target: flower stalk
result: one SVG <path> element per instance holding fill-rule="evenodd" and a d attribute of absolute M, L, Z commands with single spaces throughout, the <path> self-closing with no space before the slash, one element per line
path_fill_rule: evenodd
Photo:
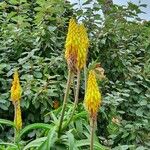
<path fill-rule="evenodd" d="M 72 118 L 78 103 L 79 97 L 80 81 L 80 70 L 78 70 L 77 77 L 77 86 L 75 94 L 75 98 L 73 110 L 72 115 L 70 118 Z"/>
<path fill-rule="evenodd" d="M 62 110 L 59 124 L 58 131 L 58 137 L 60 134 L 62 125 L 64 117 L 66 107 L 67 103 L 67 101 L 69 94 L 69 90 L 71 85 L 72 73 L 70 69 L 69 69 L 68 73 L 68 77 L 67 82 L 66 89 L 64 97 Z"/>
<path fill-rule="evenodd" d="M 94 150 L 94 134 L 95 124 L 95 120 L 92 118 L 90 122 L 91 126 L 90 124 L 91 128 L 91 132 L 90 143 L 90 150 Z"/>
<path fill-rule="evenodd" d="M 69 22 L 68 32 L 66 40 L 65 49 L 66 49 L 65 53 L 65 57 L 68 65 L 68 67 L 73 74 L 73 75 L 77 74 L 77 84 L 76 91 L 74 87 L 75 99 L 72 113 L 70 118 L 66 125 L 68 125 L 72 119 L 73 116 L 78 103 L 79 92 L 80 82 L 80 73 L 84 66 L 86 62 L 87 49 L 89 44 L 88 37 L 86 31 L 86 30 L 83 24 L 77 24 L 75 20 L 72 17 Z M 67 102 L 69 87 L 70 89 L 70 81 L 68 81 L 67 87 L 64 99 L 63 105 L 62 112 L 59 125 L 58 134 L 59 135 L 61 131 L 61 127 L 63 122 L 64 115 Z M 71 80 L 71 77 L 68 77 L 69 80 Z"/>
<path fill-rule="evenodd" d="M 69 119 L 64 126 L 62 130 L 64 130 L 68 125 L 69 123 L 70 125 L 70 121 L 71 122 L 76 109 L 78 102 L 79 93 L 80 83 L 80 70 L 78 70 L 77 77 L 77 87 L 75 93 L 75 99 L 73 109 L 70 117 L 69 118 Z"/>
<path fill-rule="evenodd" d="M 76 64 L 77 58 L 76 60 L 78 46 L 78 42 L 77 29 L 77 25 L 74 19 L 72 17 L 69 22 L 69 24 L 67 36 L 65 46 L 65 58 L 67 62 L 68 68 L 68 77 L 67 82 L 66 89 L 64 97 L 62 110 L 59 124 L 58 129 L 58 136 L 60 136 L 60 134 L 63 122 L 65 111 L 67 103 L 67 100 L 69 95 L 69 91 L 71 84 L 71 78 L 72 78 L 74 74 L 72 73 L 76 73 Z"/>
<path fill-rule="evenodd" d="M 94 70 L 90 70 L 89 73 L 87 83 L 87 87 L 85 95 L 84 103 L 85 107 L 89 114 L 91 129 L 90 147 L 90 150 L 94 150 L 94 134 L 95 122 L 97 118 L 97 114 L 99 107 L 101 103 L 101 93 L 100 93 L 96 79 L 96 75 Z"/>
<path fill-rule="evenodd" d="M 79 93 L 80 83 L 80 70 L 78 70 L 77 77 L 77 85 L 76 89 L 75 98 L 74 105 L 71 117 L 70 118 L 70 122 L 75 112 L 78 102 Z"/>

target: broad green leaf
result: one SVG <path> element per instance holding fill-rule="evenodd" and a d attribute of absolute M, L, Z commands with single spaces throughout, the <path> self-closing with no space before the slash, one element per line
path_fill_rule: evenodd
<path fill-rule="evenodd" d="M 0 119 L 0 124 L 4 124 L 8 126 L 12 126 L 15 127 L 14 123 L 11 121 L 4 119 Z"/>
<path fill-rule="evenodd" d="M 56 141 L 58 137 L 55 127 L 54 127 L 52 128 L 51 128 L 48 134 L 47 141 L 47 149 L 51 149 L 52 146 L 53 148 L 55 141 L 56 143 Z"/>
<path fill-rule="evenodd" d="M 40 123 L 36 123 L 29 125 L 24 128 L 20 131 L 20 136 L 19 134 L 20 138 L 25 134 L 29 132 L 30 130 L 37 129 L 45 129 L 49 130 L 52 126 L 50 124 Z"/>
<path fill-rule="evenodd" d="M 147 148 L 143 146 L 140 146 L 135 149 L 137 150 L 146 150 Z"/>
<path fill-rule="evenodd" d="M 69 150 L 73 150 L 74 149 L 75 141 L 74 136 L 71 132 L 67 132 L 66 134 L 68 138 L 67 142 L 69 147 Z"/>
<path fill-rule="evenodd" d="M 55 141 L 56 141 L 58 136 L 56 132 L 55 127 L 52 127 L 49 132 L 46 140 L 42 143 L 38 149 L 39 150 L 47 149 L 47 150 L 52 148 L 54 145 Z"/>
<path fill-rule="evenodd" d="M 90 144 L 90 141 L 85 139 L 86 140 L 82 140 L 76 141 L 76 145 L 77 147 L 88 146 L 89 148 Z M 94 142 L 94 150 L 107 150 L 108 148 L 104 146 L 103 146 L 99 143 L 98 142 Z"/>
<path fill-rule="evenodd" d="M 0 145 L 4 145 L 7 146 L 8 150 L 19 150 L 18 146 L 12 143 L 0 142 Z"/>
<path fill-rule="evenodd" d="M 143 109 L 142 108 L 138 108 L 136 111 L 136 115 L 139 116 L 143 116 Z"/>
<path fill-rule="evenodd" d="M 26 150 L 32 147 L 38 147 L 48 138 L 46 137 L 40 137 L 42 138 L 38 138 L 32 141 L 26 145 L 23 149 L 24 150 Z"/>

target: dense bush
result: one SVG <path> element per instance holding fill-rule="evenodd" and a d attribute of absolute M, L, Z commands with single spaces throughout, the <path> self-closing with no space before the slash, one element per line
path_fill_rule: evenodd
<path fill-rule="evenodd" d="M 43 122 L 45 113 L 49 112 L 52 107 L 53 100 L 61 101 L 62 100 L 64 83 L 65 75 L 65 66 L 63 62 L 63 47 L 65 39 L 65 33 L 66 29 L 64 25 L 67 19 L 66 12 L 67 7 L 70 8 L 61 1 L 49 1 L 48 5 L 46 1 L 29 2 L 25 1 L 12 1 L 0 3 L 1 5 L 1 22 L 0 20 L 1 28 L 1 37 L 0 41 L 1 45 L 1 51 L 0 55 L 1 61 L 0 67 L 1 73 L 1 80 L 0 84 L 2 88 L 0 89 L 1 93 L 1 104 L 0 108 L 1 118 L 8 118 L 11 120 L 13 117 L 13 110 L 10 104 L 9 99 L 9 91 L 11 84 L 11 80 L 14 69 L 16 68 L 20 69 L 21 81 L 23 87 L 22 108 L 24 123 L 28 124 L 31 122 Z M 35 114 L 39 114 L 35 117 L 34 116 Z"/>
<path fill-rule="evenodd" d="M 90 45 L 88 57 L 88 66 L 92 62 L 100 63 L 105 70 L 106 79 L 100 82 L 101 88 L 103 95 L 103 104 L 98 116 L 97 130 L 98 140 L 103 145 L 116 149 L 148 149 L 150 137 L 149 133 L 150 125 L 150 106 L 149 102 L 150 96 L 149 92 L 150 64 L 149 66 L 150 58 L 150 24 L 147 22 L 140 23 L 138 13 L 141 13 L 140 9 L 143 5 L 139 7 L 131 3 L 126 7 L 114 5 L 109 16 L 104 17 L 99 13 L 102 4 L 99 2 L 95 2 L 92 9 L 88 7 L 89 1 L 83 4 L 83 8 L 73 10 L 73 6 L 66 2 L 61 0 L 36 0 L 31 1 L 23 0 L 12 0 L 0 2 L 0 94 L 0 118 L 13 120 L 13 108 L 9 100 L 10 94 L 9 90 L 11 86 L 12 76 L 15 68 L 19 69 L 21 83 L 23 90 L 23 94 L 21 104 L 23 116 L 23 122 L 24 126 L 36 122 L 42 122 L 56 124 L 59 115 L 60 109 L 54 111 L 53 115 L 46 114 L 54 110 L 54 103 L 57 102 L 61 105 L 64 93 L 64 89 L 66 84 L 67 68 L 64 59 L 64 44 L 67 32 L 68 20 L 73 14 L 80 21 L 82 20 L 87 28 L 90 40 Z M 82 105 L 79 106 L 74 122 L 70 126 L 62 140 L 68 147 L 73 146 L 73 143 L 79 145 L 84 141 L 75 141 L 83 138 L 88 137 L 87 119 Z M 13 134 L 12 129 L 8 128 L 0 128 L 0 139 L 3 141 L 11 141 Z M 26 136 L 31 138 L 40 137 L 44 133 L 39 130 L 34 130 Z M 84 95 L 84 84 L 82 81 L 80 96 L 80 102 L 82 102 Z M 70 141 L 70 143 L 65 141 L 67 137 L 71 139 L 75 137 L 74 142 Z M 59 142 L 58 149 L 62 146 Z M 70 109 L 70 104 L 68 107 L 68 114 Z M 73 95 L 73 84 L 71 94 Z M 40 142 L 45 141 L 43 138 Z M 71 97 L 70 102 L 74 98 Z M 72 129 L 76 128 L 73 132 Z"/>

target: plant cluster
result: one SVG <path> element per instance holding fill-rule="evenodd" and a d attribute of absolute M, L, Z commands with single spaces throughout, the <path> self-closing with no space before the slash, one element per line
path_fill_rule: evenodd
<path fill-rule="evenodd" d="M 29 149 L 68 149 L 72 150 L 77 149 L 88 149 L 90 144 L 90 132 L 89 119 L 83 105 L 84 94 L 87 92 L 87 99 L 89 91 L 84 87 L 88 86 L 92 89 L 90 81 L 86 82 L 86 66 L 76 64 L 73 67 L 74 81 L 70 83 L 69 95 L 64 114 L 60 133 L 58 134 L 58 128 L 60 124 L 60 118 L 62 113 L 63 99 L 65 92 L 67 76 L 67 66 L 74 64 L 68 58 L 66 50 L 69 45 L 65 44 L 69 19 L 73 16 L 77 18 L 78 22 L 83 22 L 87 29 L 90 43 L 85 59 L 89 70 L 94 69 L 99 86 L 100 85 L 103 98 L 101 106 L 97 113 L 97 129 L 94 138 L 94 150 L 104 149 L 125 150 L 129 149 L 134 150 L 146 150 L 150 147 L 149 143 L 150 137 L 149 128 L 150 130 L 150 102 L 149 104 L 150 94 L 149 88 L 150 80 L 150 25 L 149 21 L 141 21 L 138 15 L 141 11 L 140 8 L 146 6 L 143 4 L 136 5 L 128 2 L 128 6 L 113 5 L 108 15 L 104 17 L 99 13 L 102 9 L 103 2 L 99 0 L 92 2 L 92 7 L 89 8 L 90 0 L 79 6 L 81 7 L 73 10 L 73 5 L 61 0 L 34 0 L 30 1 L 26 0 L 4 0 L 0 5 L 0 119 L 0 149 L 4 150 Z M 22 90 L 22 95 L 20 100 L 12 104 L 10 100 L 10 89 L 15 68 L 19 69 L 20 83 Z M 14 131 L 11 127 L 12 125 L 17 132 L 17 122 L 9 121 L 14 119 L 15 109 L 17 115 L 17 106 L 21 106 L 23 124 L 19 128 L 19 133 L 14 137 Z M 79 106 L 73 104 L 75 96 Z M 106 77 L 102 80 L 104 72 L 104 68 Z M 66 58 L 67 64 L 64 63 L 64 57 Z M 76 83 L 81 79 L 80 85 Z M 80 92 L 76 87 L 80 86 Z M 72 116 L 70 120 L 68 120 L 68 116 Z M 85 73 L 80 70 L 84 68 Z M 86 106 L 88 111 L 90 109 Z"/>

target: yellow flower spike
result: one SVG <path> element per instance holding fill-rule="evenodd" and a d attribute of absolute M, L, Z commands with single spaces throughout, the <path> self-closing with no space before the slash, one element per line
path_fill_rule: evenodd
<path fill-rule="evenodd" d="M 80 83 L 80 75 L 81 69 L 85 66 L 86 62 L 87 49 L 89 44 L 89 42 L 86 30 L 83 24 L 79 25 L 76 23 L 74 19 L 70 19 L 68 31 L 65 47 L 66 49 L 65 53 L 65 57 L 67 61 L 69 69 L 69 73 L 77 73 L 77 83 L 76 87 L 74 104 L 73 108 L 72 113 L 69 119 L 64 126 L 63 129 L 67 127 L 67 126 L 71 121 L 75 112 L 78 102 L 79 93 Z M 70 79 L 67 85 L 69 85 L 69 89 L 68 86 L 67 86 L 65 95 L 63 104 L 62 113 L 60 120 L 59 128 L 58 131 L 58 135 L 60 135 L 61 128 L 64 116 L 65 109 L 66 107 L 67 97 L 70 86 Z M 69 80 L 69 77 L 68 78 Z"/>
<path fill-rule="evenodd" d="M 21 114 L 20 101 L 18 101 L 14 103 L 15 111 L 14 124 L 15 122 L 16 130 L 19 131 L 22 127 L 22 119 Z"/>
<path fill-rule="evenodd" d="M 80 70 L 84 67 L 85 63 L 86 63 L 87 51 L 89 44 L 88 36 L 87 33 L 86 29 L 83 24 L 79 24 L 81 25 L 78 25 L 79 42 L 80 42 L 78 46 L 77 61 L 76 67 Z"/>
<path fill-rule="evenodd" d="M 77 54 L 79 42 L 77 41 L 79 41 L 78 36 L 78 28 L 77 24 L 73 18 L 71 18 L 69 22 L 68 32 L 66 40 L 65 49 L 66 49 L 65 53 L 65 57 L 67 61 L 67 63 L 70 69 L 74 72 L 76 72 L 76 68 L 75 67 L 77 60 Z"/>
<path fill-rule="evenodd" d="M 93 70 L 92 69 L 89 73 L 87 84 L 87 88 L 86 90 L 84 102 L 86 110 L 87 110 L 90 116 L 90 118 L 94 119 L 95 121 L 97 114 L 98 110 L 101 103 L 101 93 L 99 91 L 98 85 L 96 79 L 95 71 Z"/>
<path fill-rule="evenodd" d="M 16 70 L 13 76 L 13 78 L 14 78 L 12 82 L 11 93 L 11 100 L 13 103 L 15 111 L 14 122 L 14 123 L 16 127 L 16 131 L 18 132 L 22 127 L 22 123 L 21 112 L 20 103 L 22 90 L 20 84 L 19 78 L 18 71 Z M 15 136 L 16 138 L 16 134 L 15 132 Z"/>
<path fill-rule="evenodd" d="M 82 36 L 80 37 L 86 49 L 89 47 L 89 41 L 88 37 L 87 30 L 84 25 L 85 24 L 81 24 L 80 27 L 80 31 L 82 32 Z"/>
<path fill-rule="evenodd" d="M 14 102 L 19 101 L 21 99 L 21 95 L 22 91 L 20 84 L 18 72 L 16 70 L 13 77 L 14 77 L 14 78 L 12 82 L 11 93 L 11 100 Z"/>
<path fill-rule="evenodd" d="M 86 62 L 87 48 L 88 50 L 89 45 L 89 41 L 86 29 L 83 24 L 78 25 L 75 21 L 74 19 L 70 19 L 69 25 L 68 32 L 66 40 L 65 49 L 66 47 L 65 56 L 65 57 L 67 61 L 69 68 L 74 72 L 76 72 L 76 70 L 81 70 Z"/>

